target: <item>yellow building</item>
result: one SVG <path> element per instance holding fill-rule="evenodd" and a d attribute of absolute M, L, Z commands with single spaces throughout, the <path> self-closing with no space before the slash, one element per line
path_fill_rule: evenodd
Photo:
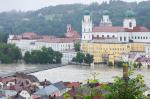
<path fill-rule="evenodd" d="M 81 50 L 85 53 L 89 53 L 93 55 L 94 57 L 94 63 L 98 63 L 106 61 L 109 61 L 114 63 L 114 60 L 118 58 L 121 54 L 125 53 L 129 53 L 131 50 L 131 45 L 126 43 L 91 43 L 93 42 L 89 43 L 83 42 L 81 45 Z"/>
<path fill-rule="evenodd" d="M 94 56 L 94 63 L 98 63 L 107 61 L 108 63 L 108 61 L 114 63 L 114 61 L 118 59 L 122 54 L 128 54 L 130 52 L 143 52 L 145 51 L 145 47 L 144 43 L 98 43 L 86 42 L 82 42 L 81 45 L 81 50 L 85 53 L 89 53 Z"/>
<path fill-rule="evenodd" d="M 131 47 L 131 52 L 144 52 L 145 50 L 145 43 L 130 43 Z"/>

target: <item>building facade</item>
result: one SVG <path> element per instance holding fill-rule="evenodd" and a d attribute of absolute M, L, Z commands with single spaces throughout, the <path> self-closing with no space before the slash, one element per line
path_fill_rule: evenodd
<path fill-rule="evenodd" d="M 126 55 L 132 52 L 133 53 L 145 53 L 145 49 L 146 50 L 148 54 L 148 47 L 150 46 L 145 47 L 145 43 L 146 44 L 150 42 L 150 33 L 149 29 L 143 26 L 137 26 L 136 20 L 134 17 L 134 12 L 130 11 L 127 11 L 126 16 L 126 17 L 123 21 L 123 26 L 113 26 L 111 21 L 109 17 L 108 11 L 104 11 L 104 15 L 103 15 L 101 20 L 99 26 L 94 26 L 89 12 L 86 12 L 83 18 L 82 23 L 82 39 L 81 50 L 85 53 L 89 53 L 93 55 L 94 55 L 94 63 L 98 63 L 106 61 L 111 61 L 112 63 L 120 57 L 122 56 L 120 55 Z M 147 47 L 147 51 L 146 49 Z"/>

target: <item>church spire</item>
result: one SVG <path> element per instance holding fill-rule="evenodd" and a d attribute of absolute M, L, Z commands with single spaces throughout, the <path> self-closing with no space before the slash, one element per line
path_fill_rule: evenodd
<path fill-rule="evenodd" d="M 112 26 L 112 23 L 109 17 L 109 11 L 108 10 L 104 10 L 103 13 L 103 14 L 102 18 L 100 22 L 100 26 Z"/>
<path fill-rule="evenodd" d="M 132 28 L 136 27 L 136 23 L 135 14 L 132 10 L 128 10 L 126 13 L 126 18 L 125 18 L 123 23 L 123 27 L 129 29 L 134 29 Z"/>

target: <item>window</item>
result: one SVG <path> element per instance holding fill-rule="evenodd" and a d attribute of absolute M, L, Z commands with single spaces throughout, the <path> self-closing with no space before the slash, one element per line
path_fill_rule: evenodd
<path fill-rule="evenodd" d="M 135 35 L 135 40 L 137 38 Z"/>
<path fill-rule="evenodd" d="M 99 35 L 97 35 L 97 38 L 99 38 Z"/>
<path fill-rule="evenodd" d="M 120 37 L 120 41 L 122 41 L 122 37 Z"/>
<path fill-rule="evenodd" d="M 140 39 L 140 37 L 137 38 Z"/>
<path fill-rule="evenodd" d="M 126 37 L 124 37 L 124 41 L 126 41 Z"/>
<path fill-rule="evenodd" d="M 145 39 L 145 37 L 142 38 Z"/>
<path fill-rule="evenodd" d="M 132 27 L 132 22 L 130 22 L 129 25 L 129 27 Z"/>
<path fill-rule="evenodd" d="M 104 35 L 102 35 L 102 38 L 104 38 Z"/>
<path fill-rule="evenodd" d="M 115 35 L 111 36 L 114 38 L 115 38 Z"/>
<path fill-rule="evenodd" d="M 109 35 L 107 35 L 107 38 L 109 38 Z"/>

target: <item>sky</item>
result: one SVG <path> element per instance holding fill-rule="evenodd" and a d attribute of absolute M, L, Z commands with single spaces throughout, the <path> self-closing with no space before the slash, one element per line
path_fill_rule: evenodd
<path fill-rule="evenodd" d="M 100 3 L 104 1 L 109 1 L 107 0 L 0 0 L 0 12 L 14 10 L 19 10 L 24 11 L 35 10 L 45 7 L 52 5 L 67 4 L 80 3 L 85 4 L 89 4 L 93 2 L 98 2 Z M 135 1 L 139 2 L 144 0 L 125 0 L 123 1 L 133 2 L 131 1 Z"/>

